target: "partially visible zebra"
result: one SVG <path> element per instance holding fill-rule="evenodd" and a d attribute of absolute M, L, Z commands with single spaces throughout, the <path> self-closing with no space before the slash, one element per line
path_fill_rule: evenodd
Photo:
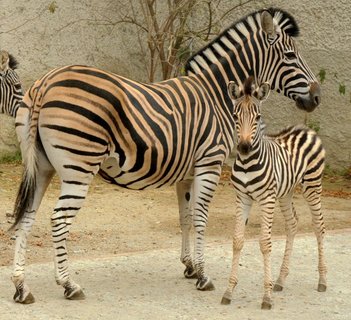
<path fill-rule="evenodd" d="M 6 51 L 1 50 L 0 53 L 0 113 L 7 114 L 15 118 L 15 116 L 22 100 L 23 96 L 23 92 L 21 83 L 19 78 L 15 70 L 17 68 L 18 64 L 15 58 Z"/>
<path fill-rule="evenodd" d="M 311 111 L 320 103 L 320 89 L 317 80 L 299 54 L 293 38 L 298 35 L 298 27 L 294 19 L 287 13 L 277 8 L 254 12 L 231 26 L 205 47 L 191 57 L 186 66 L 186 76 L 152 84 L 141 83 L 95 68 L 83 66 L 67 66 L 52 70 L 34 83 L 24 96 L 23 103 L 16 116 L 17 133 L 20 141 L 24 164 L 24 173 L 15 206 L 16 228 L 15 268 L 12 279 L 16 287 L 15 302 L 28 303 L 35 301 L 24 279 L 26 241 L 45 190 L 56 171 L 61 181 L 61 193 L 51 218 L 55 257 L 55 271 L 57 284 L 63 285 L 67 299 L 82 299 L 84 295 L 79 285 L 72 280 L 68 268 L 66 241 L 73 219 L 82 205 L 93 177 L 98 173 L 105 179 L 122 187 L 139 190 L 176 184 L 182 233 L 182 247 L 181 260 L 186 267 L 185 277 L 198 277 L 196 287 L 201 290 L 210 290 L 214 288 L 204 269 L 204 235 L 208 217 L 208 208 L 219 180 L 222 165 L 234 146 L 234 121 L 232 117 L 232 103 L 226 89 L 230 80 L 242 81 L 251 74 L 260 82 L 269 81 L 273 88 L 294 100 L 299 108 Z M 195 259 L 192 258 L 190 246 L 190 229 L 193 224 L 195 231 Z"/>
<path fill-rule="evenodd" d="M 261 118 L 261 102 L 267 97 L 269 90 L 269 83 L 263 83 L 257 89 L 252 78 L 248 78 L 243 87 L 230 81 L 228 88 L 229 94 L 233 100 L 234 106 L 233 112 L 238 140 L 238 154 L 232 169 L 231 179 L 236 192 L 236 204 L 235 225 L 233 233 L 233 254 L 232 269 L 228 287 L 222 299 L 222 304 L 230 304 L 233 290 L 238 281 L 237 276 L 239 256 L 244 244 L 244 231 L 253 201 L 257 201 L 261 209 L 261 223 L 260 248 L 264 258 L 264 293 L 262 305 L 262 309 L 270 309 L 272 305 L 272 300 L 271 296 L 273 285 L 270 266 L 271 244 L 271 232 L 275 203 L 279 199 L 280 207 L 285 219 L 287 234 L 286 247 L 279 277 L 274 286 L 274 291 L 282 291 L 285 279 L 288 274 L 290 257 L 297 228 L 297 218 L 292 199 L 295 188 L 301 183 L 303 195 L 307 201 L 311 211 L 314 230 L 318 242 L 319 262 L 318 266 L 319 274 L 318 291 L 326 291 L 326 265 L 324 257 L 323 242 L 325 230 L 321 206 L 321 182 L 324 165 L 325 152 L 320 139 L 313 130 L 303 126 L 296 126 L 290 127 L 273 136 L 264 135 Z"/>

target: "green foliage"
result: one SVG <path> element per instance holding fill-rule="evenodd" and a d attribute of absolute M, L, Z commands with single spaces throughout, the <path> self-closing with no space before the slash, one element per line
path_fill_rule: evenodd
<path fill-rule="evenodd" d="M 317 120 L 309 119 L 305 118 L 305 125 L 309 127 L 309 128 L 313 130 L 317 133 L 319 133 L 320 129 L 321 129 L 320 122 Z"/>
<path fill-rule="evenodd" d="M 326 71 L 323 67 L 322 70 L 321 68 L 318 74 L 320 81 L 321 84 L 323 84 L 325 80 L 326 76 Z"/>
<path fill-rule="evenodd" d="M 17 152 L 4 154 L 0 156 L 0 164 L 11 163 L 21 163 L 21 152 L 19 151 L 15 151 Z"/>
<path fill-rule="evenodd" d="M 333 76 L 337 82 L 338 84 L 338 91 L 340 95 L 344 95 L 345 97 L 346 91 L 346 86 L 344 82 L 342 82 L 339 80 L 337 72 L 334 72 Z M 319 79 L 321 84 L 322 84 L 325 82 L 327 73 L 326 70 L 327 69 L 321 68 L 318 74 Z M 351 92 L 350 94 L 350 103 L 351 101 Z"/>
<path fill-rule="evenodd" d="M 55 14 L 55 12 L 58 7 L 57 3 L 55 2 L 57 1 L 52 1 L 48 7 L 49 12 L 53 14 L 54 12 Z"/>
<path fill-rule="evenodd" d="M 344 179 L 351 179 L 351 166 L 339 169 L 332 168 L 329 164 L 326 164 L 324 170 L 324 176 L 327 177 L 341 177 Z"/>
<path fill-rule="evenodd" d="M 340 95 L 345 95 L 346 91 L 346 87 L 344 83 L 339 83 L 339 91 Z"/>

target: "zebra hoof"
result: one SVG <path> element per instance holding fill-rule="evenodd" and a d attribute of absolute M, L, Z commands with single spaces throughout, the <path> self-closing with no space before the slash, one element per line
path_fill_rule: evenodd
<path fill-rule="evenodd" d="M 70 289 L 65 289 L 64 295 L 66 299 L 71 300 L 83 300 L 85 299 L 85 295 L 83 291 L 79 288 L 75 288 L 77 289 L 68 290 Z"/>
<path fill-rule="evenodd" d="M 190 267 L 186 267 L 185 271 L 184 269 L 184 274 L 185 278 L 192 279 L 198 278 L 197 275 L 197 274 L 194 268 Z"/>
<path fill-rule="evenodd" d="M 322 283 L 318 284 L 318 286 L 317 291 L 320 292 L 325 292 L 327 287 L 325 284 L 320 284 Z"/>
<path fill-rule="evenodd" d="M 261 309 L 264 310 L 271 310 L 272 306 L 272 303 L 270 301 L 264 300 L 261 305 Z"/>
<path fill-rule="evenodd" d="M 15 294 L 13 298 L 14 301 L 18 303 L 25 304 L 31 304 L 35 302 L 35 299 L 31 292 L 29 292 L 26 296 L 25 298 L 23 295 L 24 294 L 23 290 L 19 290 L 17 289 Z"/>
<path fill-rule="evenodd" d="M 210 278 L 206 277 L 205 277 L 198 279 L 198 281 L 196 283 L 196 287 L 198 290 L 205 291 L 210 291 L 215 290 L 215 288 Z"/>
<path fill-rule="evenodd" d="M 224 296 L 223 295 L 221 302 L 222 305 L 227 305 L 231 304 L 231 299 Z"/>
<path fill-rule="evenodd" d="M 273 288 L 274 293 L 275 292 L 279 292 L 283 291 L 283 286 L 279 284 L 275 284 Z"/>

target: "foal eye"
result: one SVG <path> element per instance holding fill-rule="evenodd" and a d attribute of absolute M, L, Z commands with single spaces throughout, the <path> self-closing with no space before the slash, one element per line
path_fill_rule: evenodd
<path fill-rule="evenodd" d="M 234 113 L 233 116 L 234 121 L 237 121 L 238 119 L 238 117 L 236 113 Z"/>
<path fill-rule="evenodd" d="M 292 52 L 285 52 L 285 56 L 287 59 L 288 60 L 292 60 L 297 59 L 297 57 L 296 53 L 291 51 Z"/>
<path fill-rule="evenodd" d="M 256 117 L 256 121 L 259 121 L 261 119 L 261 115 L 257 115 Z"/>

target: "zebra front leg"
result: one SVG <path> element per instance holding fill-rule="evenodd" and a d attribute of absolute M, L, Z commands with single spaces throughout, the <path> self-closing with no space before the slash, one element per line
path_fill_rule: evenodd
<path fill-rule="evenodd" d="M 319 278 L 317 290 L 319 292 L 325 292 L 327 287 L 327 282 L 326 278 L 327 270 L 325 259 L 324 250 L 324 242 L 325 228 L 323 215 L 321 209 L 321 183 L 316 186 L 309 186 L 307 189 L 307 183 L 303 183 L 303 194 L 305 198 L 308 203 L 312 216 L 313 229 L 317 239 L 318 249 L 318 264 Z"/>
<path fill-rule="evenodd" d="M 244 243 L 244 238 L 245 226 L 252 204 L 252 199 L 244 199 L 237 196 L 236 205 L 235 221 L 234 225 L 233 238 L 233 250 L 232 267 L 228 286 L 222 298 L 221 303 L 222 304 L 226 305 L 231 303 L 233 291 L 236 286 L 238 282 L 238 272 L 239 260 L 240 256 Z"/>
<path fill-rule="evenodd" d="M 180 225 L 182 233 L 182 244 L 180 261 L 185 265 L 184 276 L 187 278 L 197 278 L 197 274 L 193 262 L 190 246 L 190 232 L 192 225 L 193 221 L 192 194 L 192 188 L 193 180 L 186 180 L 177 183 L 176 186 L 179 208 Z"/>
<path fill-rule="evenodd" d="M 32 294 L 29 287 L 24 280 L 25 257 L 27 248 L 27 239 L 35 220 L 35 215 L 47 187 L 51 180 L 53 173 L 52 169 L 47 162 L 40 161 L 42 159 L 39 154 L 39 163 L 38 167 L 39 171 L 37 174 L 36 185 L 33 197 L 33 202 L 31 208 L 26 209 L 23 217 L 16 228 L 16 238 L 14 260 L 14 270 L 11 279 L 15 286 L 16 290 L 13 298 L 16 303 L 29 304 L 35 302 L 34 296 Z M 25 190 L 21 188 L 18 195 L 20 197 L 26 197 L 26 194 L 22 193 Z"/>
<path fill-rule="evenodd" d="M 295 236 L 297 232 L 297 221 L 298 221 L 295 209 L 292 202 L 292 195 L 287 196 L 287 197 L 280 199 L 280 203 L 281 211 L 284 217 L 285 221 L 285 227 L 287 236 L 285 250 L 279 276 L 274 286 L 273 291 L 282 291 L 285 283 L 286 277 L 288 276 L 289 270 L 290 259 L 293 248 L 293 244 Z"/>
<path fill-rule="evenodd" d="M 55 263 L 55 277 L 57 284 L 63 286 L 64 290 L 64 295 L 67 299 L 74 300 L 81 300 L 85 298 L 85 296 L 80 286 L 71 279 L 69 271 L 68 255 L 66 243 L 73 220 L 81 207 L 88 191 L 89 183 L 85 183 L 74 181 L 63 180 L 62 185 L 60 198 L 53 213 L 51 218 L 52 232 L 55 255 L 54 259 Z"/>
<path fill-rule="evenodd" d="M 266 309 L 268 310 L 272 308 L 272 295 L 273 283 L 271 273 L 271 251 L 272 249 L 271 234 L 273 219 L 274 207 L 275 201 L 270 201 L 266 198 L 265 201 L 261 206 L 262 210 L 261 223 L 261 233 L 259 242 L 260 244 L 260 249 L 263 256 L 264 264 L 264 294 L 261 306 L 262 309 Z"/>
<path fill-rule="evenodd" d="M 207 291 L 214 290 L 215 288 L 210 278 L 205 273 L 204 250 L 205 230 L 207 225 L 209 205 L 213 196 L 219 181 L 221 167 L 219 164 L 214 166 L 207 167 L 199 164 L 197 168 L 195 165 L 194 194 L 193 204 L 194 206 L 194 215 L 193 222 L 195 233 L 195 244 L 194 248 L 195 254 L 194 263 L 198 279 L 196 283 L 197 290 Z"/>

